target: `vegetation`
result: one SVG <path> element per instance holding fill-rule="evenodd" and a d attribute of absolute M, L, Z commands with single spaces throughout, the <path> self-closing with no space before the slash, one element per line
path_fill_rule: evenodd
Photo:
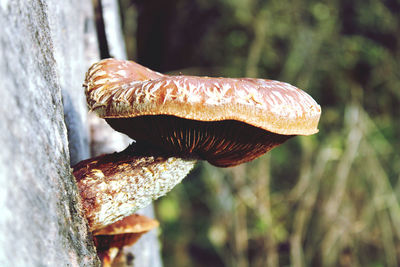
<path fill-rule="evenodd" d="M 156 202 L 157 214 L 160 221 L 164 266 L 400 266 L 400 260 L 400 66 L 400 3 L 395 0 L 316 1 L 258 0 L 148 0 L 138 1 L 120 0 L 129 58 L 159 71 L 202 75 L 263 77 L 287 82 L 307 91 L 322 107 L 320 131 L 316 136 L 294 138 L 254 162 L 233 168 L 221 169 L 203 163 L 166 197 Z"/>

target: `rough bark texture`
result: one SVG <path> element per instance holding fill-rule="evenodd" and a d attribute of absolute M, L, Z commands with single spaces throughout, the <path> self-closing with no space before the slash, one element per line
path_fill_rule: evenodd
<path fill-rule="evenodd" d="M 75 0 L 61 2 L 54 0 L 42 0 L 22 1 L 0 0 L 0 7 L 0 149 L 0 266 L 96 266 L 100 264 L 94 248 L 91 234 L 83 217 L 75 180 L 71 173 L 70 166 L 90 156 L 89 142 L 95 145 L 92 152 L 113 152 L 122 149 L 129 142 L 119 134 L 114 138 L 115 144 L 101 145 L 98 140 L 105 141 L 101 134 L 91 129 L 92 142 L 88 126 L 87 111 L 82 85 L 85 73 L 89 65 L 100 59 L 93 15 L 92 2 Z M 138 244 L 142 248 L 134 256 L 140 263 L 134 266 L 161 266 L 159 251 L 155 231 Z M 108 6 L 113 8 L 114 17 L 118 16 L 115 7 L 116 2 L 112 0 Z M 148 207 L 144 213 L 152 217 L 152 208 Z M 120 43 L 120 49 L 115 51 L 124 51 L 123 43 Z M 97 121 L 102 127 L 106 127 L 104 121 Z M 117 45 L 122 39 L 115 41 L 113 45 Z"/>
<path fill-rule="evenodd" d="M 61 2 L 54 0 L 11 1 L 3 0 L 0 4 L 0 115 L 0 261 L 0 266 L 95 266 L 99 264 L 86 223 L 81 214 L 77 188 L 70 169 L 70 157 L 75 162 L 88 156 L 88 138 L 84 111 L 84 102 L 81 85 L 88 62 L 85 56 L 85 34 L 89 34 L 92 9 L 90 2 L 74 0 Z M 69 126 L 71 152 L 68 148 L 67 131 L 64 116 Z M 62 97 L 63 95 L 66 109 L 64 114 L 63 109 Z"/>

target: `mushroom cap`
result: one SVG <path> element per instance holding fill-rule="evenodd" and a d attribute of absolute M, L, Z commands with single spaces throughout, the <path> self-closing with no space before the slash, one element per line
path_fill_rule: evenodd
<path fill-rule="evenodd" d="M 221 78 L 186 76 L 170 76 L 155 72 L 134 62 L 112 59 L 105 59 L 91 66 L 87 74 L 85 85 L 88 104 L 91 110 L 96 112 L 101 118 L 128 118 L 146 115 L 170 115 L 198 121 L 211 121 L 234 120 L 243 122 L 270 132 L 285 135 L 310 135 L 318 132 L 317 128 L 321 112 L 321 108 L 312 97 L 303 91 L 287 83 L 271 80 L 248 78 Z"/>
<path fill-rule="evenodd" d="M 250 160 L 260 155 L 294 135 L 310 135 L 318 132 L 317 127 L 321 112 L 320 106 L 305 92 L 289 84 L 277 81 L 251 78 L 220 78 L 185 76 L 172 76 L 160 74 L 131 61 L 124 61 L 112 59 L 105 59 L 93 65 L 88 71 L 84 85 L 86 89 L 87 101 L 90 109 L 103 118 L 115 129 L 125 133 L 137 140 L 143 138 L 148 142 L 163 146 L 167 143 L 167 150 L 182 154 L 189 155 L 193 152 L 215 165 L 224 167 L 231 166 Z M 243 159 L 236 155 L 234 160 L 217 159 L 209 152 L 208 148 L 221 143 L 218 153 L 236 146 L 248 146 L 246 139 L 254 139 L 254 132 L 256 137 L 266 133 L 265 137 L 259 137 L 246 151 L 247 156 Z M 219 135 L 213 134 L 211 140 L 198 140 L 198 136 L 203 134 L 195 129 L 205 129 L 218 127 L 222 122 L 226 127 L 217 131 L 223 134 L 228 130 L 247 135 L 239 138 L 241 143 L 224 142 L 226 135 L 220 140 Z M 162 140 L 155 141 L 147 136 L 153 136 L 152 127 L 162 126 L 163 136 Z M 197 144 L 205 142 L 206 151 L 196 149 Z M 172 123 L 181 128 L 173 128 L 165 130 Z M 187 124 L 190 119 L 193 128 L 187 128 Z M 231 152 L 236 154 L 241 153 L 241 149 Z M 229 126 L 233 121 L 238 128 Z M 149 117 L 153 122 L 144 119 Z M 258 153 L 251 153 L 255 149 Z"/>
<path fill-rule="evenodd" d="M 149 218 L 145 216 L 137 214 L 133 214 L 122 219 L 106 227 L 96 231 L 94 233 L 95 236 L 100 235 L 114 235 L 132 233 L 139 233 L 146 232 L 150 230 L 159 226 L 159 222 L 157 220 Z"/>
<path fill-rule="evenodd" d="M 134 244 L 143 234 L 159 226 L 159 222 L 157 220 L 151 219 L 145 216 L 137 214 L 133 214 L 133 215 L 126 217 L 123 219 L 93 233 L 94 237 L 95 244 L 98 251 L 105 251 L 111 248 L 115 247 L 120 248 Z"/>

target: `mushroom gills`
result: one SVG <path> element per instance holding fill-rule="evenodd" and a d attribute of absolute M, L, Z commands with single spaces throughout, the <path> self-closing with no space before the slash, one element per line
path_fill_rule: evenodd
<path fill-rule="evenodd" d="M 233 166 L 250 161 L 262 155 L 278 145 L 293 137 L 293 135 L 282 135 L 266 131 L 262 129 L 239 121 L 231 120 L 214 121 L 210 122 L 185 119 L 170 115 L 145 115 L 131 118 L 106 118 L 107 122 L 116 130 L 126 134 L 139 143 L 144 142 L 159 148 L 177 157 L 196 158 L 206 160 L 213 165 L 220 167 L 228 167 Z"/>

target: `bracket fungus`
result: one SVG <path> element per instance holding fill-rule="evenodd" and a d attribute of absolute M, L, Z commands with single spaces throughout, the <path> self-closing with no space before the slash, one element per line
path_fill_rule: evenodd
<path fill-rule="evenodd" d="M 123 247 L 133 245 L 142 235 L 159 226 L 159 222 L 158 221 L 139 214 L 133 214 L 104 228 L 94 232 L 94 242 L 100 259 L 101 259 L 103 267 L 107 266 L 111 266 L 114 261 L 121 253 Z"/>
<path fill-rule="evenodd" d="M 319 105 L 306 93 L 289 84 L 277 81 L 247 78 L 218 78 L 187 76 L 172 76 L 160 74 L 131 61 L 124 61 L 112 59 L 105 59 L 93 65 L 88 71 L 85 84 L 88 106 L 99 116 L 103 118 L 116 130 L 126 134 L 138 142 L 147 142 L 174 155 L 185 158 L 196 158 L 206 160 L 215 166 L 226 167 L 237 165 L 251 160 L 265 153 L 294 135 L 308 135 L 316 133 L 321 110 Z"/>
<path fill-rule="evenodd" d="M 91 231 L 97 231 L 107 226 L 132 214 L 139 209 L 144 207 L 150 204 L 152 200 L 156 199 L 166 194 L 188 174 L 195 164 L 195 160 L 172 157 L 147 147 L 133 144 L 121 152 L 100 156 L 86 160 L 80 162 L 73 167 L 73 173 L 76 179 L 81 198 L 83 209 Z"/>
<path fill-rule="evenodd" d="M 165 194 L 181 181 L 200 158 L 218 167 L 234 166 L 255 159 L 295 135 L 310 135 L 318 132 L 317 127 L 321 111 L 320 107 L 308 94 L 289 84 L 278 81 L 248 78 L 220 78 L 185 76 L 170 76 L 153 71 L 134 62 L 111 59 L 106 59 L 94 64 L 88 71 L 84 85 L 89 109 L 105 120 L 115 129 L 136 140 L 136 149 L 129 148 L 122 152 L 85 161 L 76 165 L 74 173 L 77 178 L 89 224 L 94 229 L 98 229 L 117 220 L 129 215 L 148 204 L 152 200 Z"/>

